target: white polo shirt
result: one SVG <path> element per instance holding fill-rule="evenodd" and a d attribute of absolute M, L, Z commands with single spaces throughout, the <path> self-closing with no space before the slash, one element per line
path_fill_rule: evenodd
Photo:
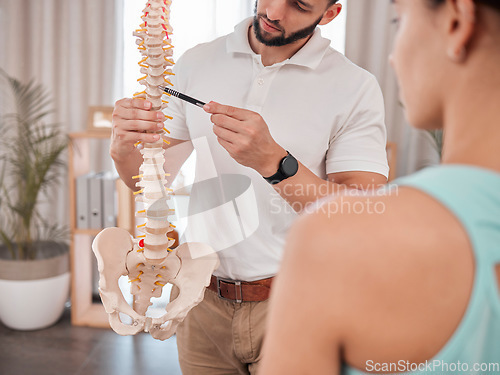
<path fill-rule="evenodd" d="M 254 53 L 249 44 L 247 32 L 252 19 L 247 19 L 235 27 L 235 31 L 228 35 L 190 49 L 180 58 L 174 68 L 174 89 L 205 102 L 213 101 L 258 112 L 266 122 L 275 141 L 288 151 L 319 177 L 326 179 L 327 174 L 345 171 L 365 171 L 388 175 L 386 151 L 386 134 L 382 93 L 374 76 L 352 63 L 343 55 L 330 47 L 330 41 L 322 37 L 318 27 L 308 42 L 291 59 L 266 67 L 262 65 L 261 56 Z M 196 193 L 191 202 L 191 212 L 196 218 L 190 224 L 189 241 L 206 241 L 217 250 L 222 263 L 215 275 L 238 280 L 252 281 L 273 276 L 278 271 L 287 232 L 297 215 L 294 211 L 256 171 L 238 164 L 217 141 L 213 133 L 209 115 L 196 106 L 171 97 L 166 113 L 174 118 L 166 124 L 172 138 L 195 140 L 197 181 L 206 180 L 215 174 L 228 177 L 218 184 L 225 186 L 223 191 L 216 194 L 211 186 L 200 184 L 199 189 L 208 191 L 204 197 Z M 207 171 L 213 172 L 207 178 Z"/>

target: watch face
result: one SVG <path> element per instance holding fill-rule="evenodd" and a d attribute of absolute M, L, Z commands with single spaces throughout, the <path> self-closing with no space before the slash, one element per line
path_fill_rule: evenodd
<path fill-rule="evenodd" d="M 282 172 L 285 176 L 290 177 L 296 174 L 298 170 L 298 163 L 296 159 L 292 156 L 290 155 L 286 157 L 285 157 L 283 161 L 281 166 Z"/>

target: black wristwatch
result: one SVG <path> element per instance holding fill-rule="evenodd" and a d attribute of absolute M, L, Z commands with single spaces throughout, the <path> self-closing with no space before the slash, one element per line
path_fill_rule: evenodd
<path fill-rule="evenodd" d="M 273 185 L 278 183 L 288 178 L 293 176 L 297 173 L 298 169 L 298 163 L 294 156 L 287 151 L 287 156 L 284 157 L 280 162 L 278 170 L 275 174 L 269 177 L 263 177 L 266 181 Z"/>

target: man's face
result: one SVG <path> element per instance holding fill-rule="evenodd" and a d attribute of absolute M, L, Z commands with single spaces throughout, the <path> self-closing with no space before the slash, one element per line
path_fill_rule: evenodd
<path fill-rule="evenodd" d="M 306 1 L 286 0 L 285 2 L 273 0 L 256 0 L 255 7 L 253 25 L 253 31 L 258 41 L 267 46 L 282 46 L 290 44 L 302 39 L 309 37 L 323 18 L 323 13 L 326 9 L 327 1 Z M 285 27 L 283 23 L 286 14 L 286 20 L 287 26 Z M 259 1 L 261 7 L 259 10 Z"/>

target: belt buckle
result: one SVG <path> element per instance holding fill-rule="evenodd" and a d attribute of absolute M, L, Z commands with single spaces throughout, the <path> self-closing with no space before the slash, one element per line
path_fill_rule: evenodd
<path fill-rule="evenodd" d="M 242 297 L 242 290 L 241 281 L 239 281 L 218 277 L 216 277 L 217 281 L 216 285 L 217 287 L 217 293 L 220 298 L 229 301 L 233 302 L 242 303 L 243 302 Z M 222 281 L 229 284 L 233 284 L 235 287 L 235 293 L 236 299 L 234 300 L 222 296 L 220 286 L 220 282 Z"/>

